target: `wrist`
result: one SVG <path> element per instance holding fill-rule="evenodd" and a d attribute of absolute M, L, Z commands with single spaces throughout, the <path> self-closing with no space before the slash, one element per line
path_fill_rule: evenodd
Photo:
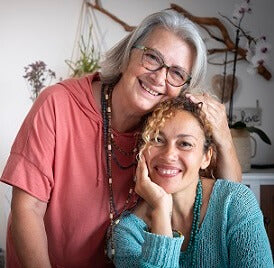
<path fill-rule="evenodd" d="M 156 234 L 168 236 L 172 237 L 173 236 L 172 233 L 171 216 L 171 212 L 169 210 L 159 209 L 153 209 L 151 213 L 151 232 Z"/>
<path fill-rule="evenodd" d="M 219 140 L 215 140 L 218 153 L 225 154 L 228 152 L 234 151 L 235 150 L 234 145 L 230 131 L 229 133 L 228 131 L 227 135 L 223 136 L 224 137 Z"/>
<path fill-rule="evenodd" d="M 162 218 L 163 219 L 167 220 L 171 220 L 171 216 L 172 212 L 169 209 L 160 207 L 159 208 L 155 208 L 151 210 L 151 218 L 157 220 Z"/>

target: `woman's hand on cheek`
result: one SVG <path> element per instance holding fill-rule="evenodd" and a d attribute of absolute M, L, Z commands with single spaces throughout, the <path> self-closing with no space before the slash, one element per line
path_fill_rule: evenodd
<path fill-rule="evenodd" d="M 161 187 L 152 181 L 149 176 L 148 171 L 147 165 L 144 156 L 142 156 L 138 163 L 138 165 L 136 171 L 136 181 L 135 192 L 146 201 L 149 206 L 150 206 L 152 210 L 159 210 L 164 211 L 168 213 L 171 213 L 172 209 L 172 198 L 171 194 L 166 193 L 166 191 Z"/>

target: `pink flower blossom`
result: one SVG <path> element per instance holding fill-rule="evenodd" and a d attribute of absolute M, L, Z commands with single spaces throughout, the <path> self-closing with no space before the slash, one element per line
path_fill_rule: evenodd
<path fill-rule="evenodd" d="M 250 1 L 248 0 L 244 0 L 240 5 L 236 5 L 233 13 L 233 19 L 238 20 L 239 20 L 243 17 L 245 13 L 251 13 L 252 10 L 250 6 Z"/>
<path fill-rule="evenodd" d="M 263 53 L 264 54 L 270 51 L 271 49 L 271 44 L 267 42 L 266 43 L 266 38 L 264 37 L 265 38 L 260 38 L 257 42 L 255 48 L 256 46 L 256 52 L 255 50 L 256 55 L 257 53 L 259 54 Z"/>

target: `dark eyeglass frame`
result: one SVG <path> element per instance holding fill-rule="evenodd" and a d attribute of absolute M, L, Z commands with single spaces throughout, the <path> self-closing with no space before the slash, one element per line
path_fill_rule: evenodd
<path fill-rule="evenodd" d="M 167 80 L 169 69 L 172 67 L 176 67 L 174 66 L 170 66 L 166 65 L 162 57 L 160 56 L 158 51 L 152 48 L 147 47 L 142 45 L 134 45 L 133 48 L 137 48 L 138 49 L 143 50 L 142 60 L 142 64 L 144 68 L 150 71 L 155 72 L 163 68 L 166 68 L 166 80 L 168 84 L 174 87 L 181 87 L 185 85 L 189 85 L 190 82 L 192 78 L 187 72 L 182 69 L 183 72 L 187 75 L 187 79 L 182 83 L 184 84 L 178 85 L 174 85 Z M 144 66 L 143 61 L 144 52 L 148 51 L 146 50 L 151 50 L 155 52 L 161 60 L 162 61 L 162 65 L 160 65 L 156 70 L 150 69 Z"/>

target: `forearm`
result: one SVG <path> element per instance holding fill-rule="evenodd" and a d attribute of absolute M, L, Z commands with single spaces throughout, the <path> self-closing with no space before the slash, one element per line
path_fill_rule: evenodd
<path fill-rule="evenodd" d="M 51 267 L 48 252 L 47 238 L 44 225 L 43 218 L 39 215 L 34 212 L 30 211 L 12 211 L 12 222 L 11 226 L 12 238 L 15 246 L 16 252 L 22 267 L 34 268 L 35 267 L 43 268 L 47 268 Z"/>
<path fill-rule="evenodd" d="M 226 139 L 222 141 L 222 144 L 218 145 L 217 148 L 217 170 L 215 176 L 215 177 L 220 178 L 224 178 L 232 181 L 241 182 L 242 180 L 242 174 L 241 167 L 239 163 L 236 151 L 233 142 L 232 138 L 229 134 Z"/>
<path fill-rule="evenodd" d="M 196 103 L 202 102 L 203 104 L 202 109 L 205 114 L 207 119 L 212 127 L 213 138 L 215 143 L 217 147 L 217 170 L 214 176 L 217 177 L 225 178 L 232 181 L 242 181 L 242 174 L 240 165 L 237 156 L 228 124 L 227 119 L 226 109 L 224 105 L 214 98 L 205 93 L 195 95 L 187 93 L 187 97 Z"/>

